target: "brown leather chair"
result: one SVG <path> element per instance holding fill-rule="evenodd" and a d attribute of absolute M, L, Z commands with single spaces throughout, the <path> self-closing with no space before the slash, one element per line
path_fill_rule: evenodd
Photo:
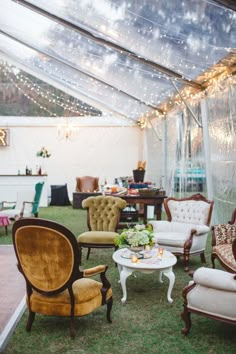
<path fill-rule="evenodd" d="M 39 313 L 45 315 L 70 317 L 70 331 L 71 337 L 75 337 L 74 320 L 74 316 L 84 316 L 92 312 L 103 305 L 107 305 L 107 321 L 111 322 L 110 314 L 112 307 L 112 290 L 110 284 L 105 275 L 107 269 L 107 265 L 101 265 L 81 271 L 79 268 L 80 261 L 77 242 L 75 237 L 72 232 L 62 225 L 48 220 L 29 218 L 24 218 L 16 221 L 13 226 L 13 243 L 18 262 L 18 268 L 25 278 L 27 292 L 26 301 L 29 312 L 28 321 L 25 330 L 30 331 L 35 317 L 35 313 Z M 101 282 L 87 278 L 100 274 Z"/>
<path fill-rule="evenodd" d="M 97 192 L 99 189 L 99 178 L 97 177 L 87 176 L 83 176 L 81 177 L 77 177 L 76 180 L 76 192 Z"/>

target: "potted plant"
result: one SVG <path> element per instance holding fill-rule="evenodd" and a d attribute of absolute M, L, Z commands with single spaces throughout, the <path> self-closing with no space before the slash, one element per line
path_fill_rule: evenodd
<path fill-rule="evenodd" d="M 120 248 L 125 248 L 123 247 L 129 248 L 133 251 L 139 251 L 143 250 L 146 246 L 151 246 L 154 244 L 155 240 L 154 241 L 154 236 L 151 225 L 138 224 L 131 228 L 125 229 L 120 233 L 122 234 L 117 235 L 115 239 L 115 245 L 119 247 Z"/>

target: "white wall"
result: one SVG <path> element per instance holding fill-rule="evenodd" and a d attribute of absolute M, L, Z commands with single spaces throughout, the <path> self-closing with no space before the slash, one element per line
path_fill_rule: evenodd
<path fill-rule="evenodd" d="M 48 186 L 67 183 L 70 200 L 72 198 L 72 194 L 75 189 L 75 180 L 76 176 L 88 175 L 99 176 L 101 185 L 107 179 L 108 183 L 113 183 L 115 177 L 132 175 L 132 170 L 136 168 L 138 160 L 144 160 L 143 151 L 143 132 L 137 127 L 128 126 L 120 127 L 116 126 L 112 127 L 106 126 L 83 126 L 79 127 L 78 135 L 74 141 L 62 141 L 58 140 L 57 131 L 57 126 L 12 126 L 8 125 L 7 127 L 10 131 L 10 147 L 0 147 L 0 175 L 9 174 L 17 174 L 19 169 L 24 174 L 26 165 L 35 173 L 36 169 L 36 165 L 41 165 L 44 172 L 48 172 Z M 51 158 L 45 159 L 36 156 L 37 151 L 43 146 L 45 146 L 51 154 Z"/>

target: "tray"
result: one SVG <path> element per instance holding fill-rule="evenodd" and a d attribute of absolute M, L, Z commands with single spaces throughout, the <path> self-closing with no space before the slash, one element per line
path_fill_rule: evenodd
<path fill-rule="evenodd" d="M 152 257 L 152 255 L 150 254 L 148 254 L 142 251 L 143 252 L 137 253 L 127 250 L 122 253 L 121 252 L 121 257 L 127 259 L 131 259 L 131 256 L 135 254 L 136 255 L 138 259 L 148 259 Z"/>

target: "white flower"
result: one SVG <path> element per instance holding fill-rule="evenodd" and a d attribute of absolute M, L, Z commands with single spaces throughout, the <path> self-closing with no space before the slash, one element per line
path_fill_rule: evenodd
<path fill-rule="evenodd" d="M 134 229 L 138 230 L 137 231 L 143 230 L 147 227 L 146 226 L 141 224 L 136 224 L 138 225 L 135 225 Z"/>
<path fill-rule="evenodd" d="M 148 245 L 152 245 L 153 243 L 153 237 L 154 237 L 151 226 L 140 225 L 136 225 L 134 228 L 123 230 L 123 232 L 115 238 L 115 243 L 120 247 L 125 247 L 129 246 L 134 247 Z"/>

